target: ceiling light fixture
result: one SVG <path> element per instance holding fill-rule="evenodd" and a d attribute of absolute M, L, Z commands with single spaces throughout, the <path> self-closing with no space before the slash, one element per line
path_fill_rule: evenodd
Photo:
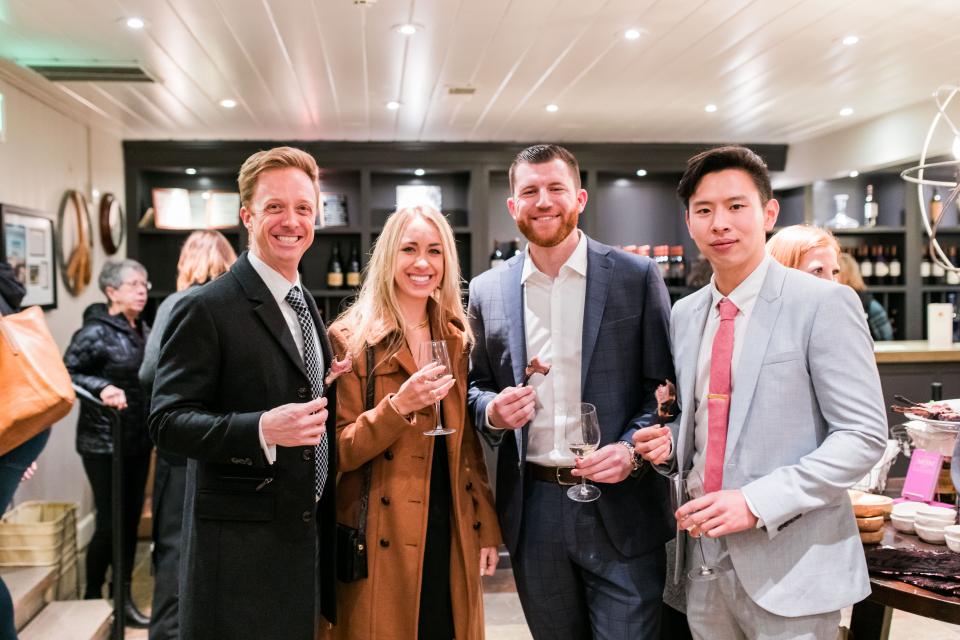
<path fill-rule="evenodd" d="M 712 113 L 717 111 L 717 105 L 710 103 L 712 104 L 708 104 L 704 107 L 704 111 L 708 113 Z"/>
<path fill-rule="evenodd" d="M 842 44 L 846 46 L 851 46 L 857 44 L 860 40 L 858 36 L 854 35 L 848 35 L 842 39 Z"/>
<path fill-rule="evenodd" d="M 186 170 L 185 168 L 185 173 L 192 176 L 197 174 L 197 170 L 194 168 L 187 168 Z"/>
<path fill-rule="evenodd" d="M 397 33 L 408 36 L 416 34 L 418 30 L 418 26 L 410 23 L 398 25 L 394 28 Z"/>
<path fill-rule="evenodd" d="M 231 109 L 236 108 L 237 104 L 236 100 L 227 98 L 220 101 L 220 106 L 224 108 Z"/>
<path fill-rule="evenodd" d="M 126 26 L 131 29 L 136 30 L 142 29 L 145 25 L 144 21 L 140 18 L 136 17 L 131 17 L 126 20 Z"/>
<path fill-rule="evenodd" d="M 414 170 L 414 175 L 420 177 L 425 175 L 425 170 L 421 168 L 418 168 Z"/>
<path fill-rule="evenodd" d="M 629 29 L 624 32 L 624 38 L 631 41 L 639 39 L 641 36 L 641 32 L 636 29 Z"/>
<path fill-rule="evenodd" d="M 554 113 L 558 111 L 560 107 L 556 104 L 551 103 L 551 104 L 546 105 L 545 109 L 547 112 Z"/>
<path fill-rule="evenodd" d="M 851 170 L 848 174 L 850 178 L 855 178 L 859 176 L 859 171 L 855 170 Z"/>
<path fill-rule="evenodd" d="M 643 169 L 638 169 L 635 174 L 639 177 L 643 177 L 647 175 L 647 170 Z"/>
<path fill-rule="evenodd" d="M 850 116 L 854 113 L 854 109 L 850 107 L 844 107 L 839 111 L 839 115 L 842 117 L 846 117 Z"/>
<path fill-rule="evenodd" d="M 397 110 L 401 107 L 401 103 L 397 101 L 388 101 L 385 105 L 388 110 Z"/>

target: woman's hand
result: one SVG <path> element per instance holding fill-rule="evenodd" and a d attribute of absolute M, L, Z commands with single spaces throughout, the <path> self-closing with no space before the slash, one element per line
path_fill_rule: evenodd
<path fill-rule="evenodd" d="M 127 408 L 127 403 L 125 393 L 123 390 L 113 385 L 108 385 L 100 392 L 100 398 L 106 406 L 113 407 L 122 410 Z"/>
<path fill-rule="evenodd" d="M 455 383 L 455 379 L 447 373 L 442 365 L 431 363 L 418 370 L 405 381 L 392 399 L 395 408 L 402 415 L 407 415 L 426 407 L 431 406 L 445 398 Z"/>
<path fill-rule="evenodd" d="M 499 560 L 498 550 L 497 547 L 485 547 L 480 549 L 480 575 L 482 576 L 486 575 L 493 576 Z"/>

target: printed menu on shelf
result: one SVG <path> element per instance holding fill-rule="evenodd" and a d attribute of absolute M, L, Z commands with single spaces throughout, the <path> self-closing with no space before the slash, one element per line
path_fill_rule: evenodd
<path fill-rule="evenodd" d="M 206 190 L 202 191 L 177 188 L 153 188 L 152 193 L 155 227 L 159 229 L 204 229 L 231 228 L 239 225 L 239 217 L 240 201 L 239 194 L 226 191 Z"/>

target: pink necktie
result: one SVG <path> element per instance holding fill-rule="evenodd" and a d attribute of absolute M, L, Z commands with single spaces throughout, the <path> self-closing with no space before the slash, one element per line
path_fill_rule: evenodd
<path fill-rule="evenodd" d="M 731 366 L 734 338 L 734 320 L 739 310 L 729 299 L 723 297 L 718 304 L 720 316 L 720 323 L 714 338 L 712 347 L 709 386 L 707 399 L 708 403 L 708 432 L 704 479 L 704 488 L 707 493 L 722 489 L 723 469 L 726 445 L 731 389 Z"/>

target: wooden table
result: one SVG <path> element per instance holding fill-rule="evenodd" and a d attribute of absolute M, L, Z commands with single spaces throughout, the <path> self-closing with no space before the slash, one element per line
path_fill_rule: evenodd
<path fill-rule="evenodd" d="M 894 579 L 871 575 L 870 579 L 872 590 L 871 596 L 853 606 L 850 631 L 853 640 L 886 640 L 889 635 L 890 622 L 893 609 L 903 610 L 917 615 L 954 624 L 960 624 L 960 598 L 945 596 Z M 896 531 L 888 520 L 884 526 L 884 537 L 881 544 L 901 548 L 911 548 L 942 551 L 947 550 L 946 546 L 928 544 L 915 535 L 907 535 Z"/>

